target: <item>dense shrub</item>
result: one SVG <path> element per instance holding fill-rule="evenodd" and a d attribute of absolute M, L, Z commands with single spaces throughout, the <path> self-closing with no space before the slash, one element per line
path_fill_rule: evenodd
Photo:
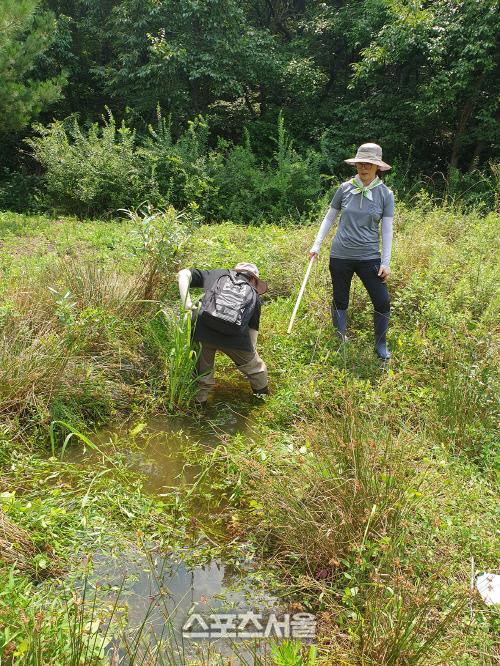
<path fill-rule="evenodd" d="M 318 208 L 328 186 L 322 185 L 321 168 L 337 173 L 337 177 L 327 176 L 327 181 L 340 181 L 350 176 L 353 170 L 343 164 L 343 158 L 350 151 L 336 152 L 324 137 L 320 152 L 310 150 L 299 152 L 287 134 L 282 113 L 278 117 L 276 130 L 267 142 L 275 147 L 262 159 L 254 149 L 248 131 L 244 130 L 242 143 L 238 144 L 219 138 L 214 146 L 210 144 L 210 129 L 205 119 L 198 115 L 176 139 L 172 136 L 171 123 L 158 112 L 156 126 L 149 126 L 147 135 L 140 135 L 123 122 L 118 126 L 109 110 L 101 125 L 94 123 L 85 131 L 74 116 L 45 126 L 36 125 L 37 136 L 26 140 L 44 171 L 41 201 L 34 201 L 28 182 L 19 174 L 11 174 L 3 186 L 0 179 L 0 206 L 23 210 L 40 206 L 84 217 L 115 215 L 119 209 L 134 208 L 146 202 L 154 207 L 165 208 L 172 205 L 178 210 L 194 206 L 205 221 L 230 220 L 246 224 L 285 218 L 303 220 Z M 393 167 L 384 180 L 398 193 L 399 199 L 412 201 L 425 189 L 432 198 L 488 210 L 498 204 L 498 165 L 491 164 L 487 174 L 476 170 L 463 174 L 456 169 L 447 174 L 435 174 L 431 177 L 422 177 L 415 173 L 411 151 L 406 156 L 393 160 Z"/>
<path fill-rule="evenodd" d="M 172 137 L 170 124 L 158 114 L 157 128 L 149 127 L 149 133 L 139 151 L 144 161 L 144 168 L 150 179 L 150 188 L 146 196 L 149 201 L 162 206 L 172 205 L 177 208 L 183 208 L 190 204 L 195 204 L 204 217 L 209 216 L 214 196 L 217 192 L 213 190 L 211 174 L 211 156 L 208 151 L 208 127 L 203 118 L 198 117 L 188 123 L 187 129 L 175 142 Z"/>
<path fill-rule="evenodd" d="M 150 127 L 148 135 L 139 141 L 134 130 L 122 123 L 119 128 L 109 111 L 103 125 L 94 124 L 85 132 L 74 117 L 62 122 L 56 121 L 45 127 L 37 125 L 38 136 L 28 140 L 35 156 L 45 170 L 45 204 L 50 207 L 81 216 L 99 216 L 116 213 L 117 209 L 134 208 L 146 201 L 155 206 L 166 207 L 171 205 L 181 209 L 194 204 L 206 220 L 231 219 L 238 222 L 250 222 L 291 215 L 298 216 L 307 211 L 320 192 L 320 156 L 311 151 L 305 156 L 300 155 L 294 148 L 286 132 L 282 115 L 278 119 L 277 136 L 269 138 L 277 145 L 270 160 L 260 163 L 252 149 L 248 135 L 241 146 L 220 140 L 214 149 L 208 146 L 209 130 L 206 122 L 201 116 L 188 123 L 187 130 L 174 141 L 169 124 L 159 113 L 157 127 Z"/>
<path fill-rule="evenodd" d="M 101 127 L 95 122 L 86 132 L 81 129 L 74 116 L 63 121 L 55 121 L 47 126 L 36 125 L 38 136 L 27 140 L 36 158 L 45 170 L 45 186 L 46 204 L 64 212 L 85 216 L 100 216 L 124 206 L 137 206 L 150 189 L 142 158 L 137 149 L 135 132 L 122 123 L 118 128 L 112 115 L 109 111 Z"/>
<path fill-rule="evenodd" d="M 229 152 L 220 173 L 216 177 L 219 187 L 219 200 L 226 202 L 222 212 L 226 217 L 247 222 L 258 221 L 266 217 L 279 218 L 286 216 L 298 216 L 310 209 L 312 202 L 317 199 L 321 191 L 320 170 L 320 155 L 310 150 L 304 157 L 296 151 L 286 131 L 282 114 L 278 116 L 277 136 L 270 138 L 276 145 L 272 158 L 264 164 L 259 164 L 256 156 L 252 150 L 247 134 L 243 146 L 234 146 Z"/>

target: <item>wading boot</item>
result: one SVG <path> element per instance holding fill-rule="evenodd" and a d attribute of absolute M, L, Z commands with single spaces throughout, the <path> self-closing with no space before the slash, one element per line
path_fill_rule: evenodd
<path fill-rule="evenodd" d="M 386 334 L 388 330 L 390 313 L 384 313 L 374 312 L 374 325 L 375 349 L 378 356 L 383 360 L 388 360 L 391 356 L 386 343 Z"/>
<path fill-rule="evenodd" d="M 269 388 L 267 384 L 266 386 L 260 389 L 252 389 L 254 397 L 261 399 L 266 395 L 269 395 Z"/>
<path fill-rule="evenodd" d="M 347 341 L 346 331 L 347 327 L 347 310 L 340 310 L 336 308 L 333 303 L 331 307 L 332 323 L 343 343 Z"/>

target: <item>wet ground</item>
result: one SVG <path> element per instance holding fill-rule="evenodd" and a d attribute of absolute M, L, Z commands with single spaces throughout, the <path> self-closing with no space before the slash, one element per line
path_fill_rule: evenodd
<path fill-rule="evenodd" d="M 91 436 L 91 440 L 104 455 L 117 450 L 126 456 L 125 464 L 142 475 L 144 492 L 158 495 L 178 486 L 182 482 L 192 483 L 200 471 L 194 455 L 190 457 L 190 445 L 202 445 L 208 451 L 214 448 L 228 437 L 237 434 L 250 434 L 252 430 L 252 421 L 251 416 L 236 412 L 226 404 L 218 409 L 216 405 L 208 411 L 194 418 L 160 416 L 152 417 L 141 423 L 131 422 L 108 427 Z M 67 448 L 64 454 L 64 461 L 89 466 L 102 454 L 85 446 L 79 442 Z"/>
<path fill-rule="evenodd" d="M 255 655 L 233 637 L 245 613 L 255 613 L 262 617 L 256 622 L 264 627 L 270 613 L 277 608 L 277 602 L 254 581 L 252 564 L 247 561 L 233 561 L 231 565 L 221 560 L 211 560 L 202 566 L 188 567 L 182 553 L 162 553 L 154 542 L 142 550 L 131 545 L 127 550 L 94 553 L 88 583 L 93 590 L 96 586 L 109 600 L 116 598 L 117 590 L 121 588 L 118 604 L 122 617 L 126 617 L 126 633 L 129 643 L 140 642 L 168 655 L 168 663 L 184 663 L 186 656 L 202 650 L 202 663 L 216 664 L 215 657 L 207 657 L 207 651 L 214 650 L 232 659 L 232 663 L 257 663 Z M 64 456 L 65 461 L 89 467 L 98 456 L 118 451 L 125 456 L 125 464 L 141 475 L 144 491 L 153 495 L 166 495 L 183 483 L 193 483 L 200 471 L 194 455 L 190 457 L 190 448 L 201 445 L 209 450 L 231 435 L 251 433 L 252 423 L 249 417 L 235 412 L 226 403 L 218 409 L 215 405 L 199 418 L 154 417 L 142 423 L 128 423 L 105 429 L 92 437 L 92 442 L 99 448 L 99 452 L 79 445 L 68 448 Z M 183 633 L 183 627 L 193 613 L 200 617 Z M 221 621 L 218 617 L 222 612 L 231 631 L 220 627 L 213 630 Z M 201 506 L 195 517 L 202 524 L 208 517 Z M 119 655 L 128 663 L 122 645 Z M 192 634 L 201 632 L 207 636 L 194 638 Z"/>

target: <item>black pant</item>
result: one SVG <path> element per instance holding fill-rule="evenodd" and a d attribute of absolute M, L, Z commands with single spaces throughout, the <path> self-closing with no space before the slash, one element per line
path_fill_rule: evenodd
<path fill-rule="evenodd" d="M 348 309 L 350 287 L 353 275 L 356 273 L 363 283 L 372 301 L 375 312 L 387 314 L 390 312 L 390 303 L 389 296 L 386 284 L 378 277 L 378 273 L 380 266 L 380 259 L 366 260 L 359 260 L 343 259 L 331 257 L 329 267 L 332 281 L 333 293 L 333 307 L 339 310 L 344 310 Z"/>

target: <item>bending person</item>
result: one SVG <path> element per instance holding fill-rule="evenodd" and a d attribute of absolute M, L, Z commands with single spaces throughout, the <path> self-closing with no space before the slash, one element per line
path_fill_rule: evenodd
<path fill-rule="evenodd" d="M 216 351 L 220 351 L 232 359 L 236 366 L 247 378 L 254 393 L 258 396 L 268 393 L 268 376 L 266 366 L 256 351 L 257 338 L 260 320 L 261 306 L 260 297 L 267 289 L 266 283 L 259 279 L 259 271 L 253 263 L 238 263 L 233 270 L 219 269 L 210 270 L 190 269 L 182 269 L 178 274 L 178 281 L 181 300 L 185 308 L 193 311 L 195 326 L 193 339 L 201 343 L 201 352 L 198 363 L 198 390 L 195 398 L 197 403 L 205 403 L 214 384 L 214 367 Z M 189 290 L 189 286 L 203 288 L 204 294 L 199 308 L 193 308 Z"/>
<path fill-rule="evenodd" d="M 394 209 L 394 195 L 378 176 L 392 167 L 382 161 L 382 149 L 378 144 L 367 143 L 360 146 L 355 157 L 344 161 L 357 167 L 357 176 L 342 184 L 334 194 L 330 207 L 322 223 L 310 252 L 310 256 L 318 257 L 321 244 L 340 212 L 340 219 L 337 232 L 332 242 L 329 265 L 333 290 L 333 296 L 331 309 L 333 325 L 342 340 L 346 341 L 347 313 L 351 281 L 355 272 L 359 276 L 371 299 L 374 309 L 375 351 L 381 359 L 391 358 L 386 343 L 390 312 L 390 301 L 386 283 L 389 277 Z M 381 227 L 382 254 L 380 250 L 379 227 Z"/>

